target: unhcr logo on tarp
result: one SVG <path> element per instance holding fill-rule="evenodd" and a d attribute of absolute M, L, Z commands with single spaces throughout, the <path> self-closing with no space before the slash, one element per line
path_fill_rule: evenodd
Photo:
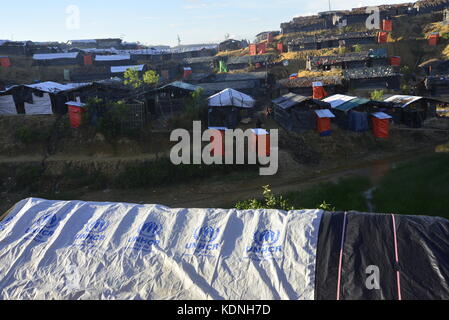
<path fill-rule="evenodd" d="M 50 237 L 54 235 L 56 229 L 60 222 L 60 218 L 55 215 L 57 214 L 45 214 L 38 218 L 32 225 L 32 226 L 26 229 L 25 233 L 28 234 L 25 239 L 28 240 L 32 240 L 37 242 L 42 243 L 46 242 Z"/>
<path fill-rule="evenodd" d="M 199 228 L 194 231 L 193 238 L 197 241 L 186 244 L 186 249 L 193 251 L 190 255 L 194 255 L 209 256 L 214 257 L 213 252 L 219 250 L 222 245 L 216 241 L 221 231 L 220 228 L 216 228 L 209 226 L 204 226 Z"/>
<path fill-rule="evenodd" d="M 199 165 L 203 164 L 208 165 L 243 165 L 245 164 L 252 165 L 260 164 L 260 175 L 266 176 L 275 175 L 278 171 L 278 130 L 274 129 L 269 131 L 258 129 L 252 129 L 244 131 L 240 129 L 233 130 L 225 128 L 211 128 L 203 132 L 200 120 L 193 122 L 193 138 L 190 132 L 184 129 L 178 129 L 173 131 L 170 138 L 170 142 L 179 142 L 172 148 L 170 156 L 171 162 L 175 165 Z M 203 150 L 202 146 L 203 142 L 211 142 Z"/>
<path fill-rule="evenodd" d="M 138 236 L 134 236 L 128 239 L 128 243 L 131 243 L 132 245 L 131 249 L 138 251 L 151 252 L 153 246 L 157 246 L 161 242 L 157 238 L 162 232 L 163 229 L 162 224 L 154 221 L 148 221 L 138 228 Z"/>
<path fill-rule="evenodd" d="M 103 234 L 108 228 L 110 224 L 109 222 L 103 219 L 98 219 L 94 221 L 87 224 L 83 230 L 83 232 L 79 233 L 75 236 L 75 240 L 74 245 L 80 246 L 83 248 L 93 248 L 98 247 L 101 243 L 107 237 Z"/>
<path fill-rule="evenodd" d="M 283 246 L 278 244 L 280 240 L 281 236 L 281 232 L 276 230 L 259 230 L 255 232 L 253 239 L 253 244 L 247 247 L 246 250 L 247 258 L 254 260 L 275 260 L 281 258 L 283 251 Z"/>

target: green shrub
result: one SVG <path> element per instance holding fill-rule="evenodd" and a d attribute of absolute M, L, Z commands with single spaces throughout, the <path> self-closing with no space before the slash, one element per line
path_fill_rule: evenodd
<path fill-rule="evenodd" d="M 44 129 L 40 129 L 34 128 L 27 126 L 22 126 L 17 129 L 15 133 L 15 138 L 19 141 L 24 144 L 29 144 L 41 142 L 45 141 L 50 138 L 50 133 L 48 130 Z"/>

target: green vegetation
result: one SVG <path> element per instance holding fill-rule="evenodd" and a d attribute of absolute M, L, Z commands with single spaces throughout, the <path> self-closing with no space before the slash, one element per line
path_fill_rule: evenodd
<path fill-rule="evenodd" d="M 177 166 L 172 164 L 169 158 L 163 158 L 158 160 L 148 161 L 138 165 L 129 166 L 120 174 L 114 180 L 113 185 L 118 188 L 123 189 L 130 189 L 165 186 L 180 183 L 192 182 L 196 180 L 201 180 L 208 179 L 215 176 L 225 176 L 233 173 L 240 172 L 247 174 L 252 172 L 257 173 L 258 166 L 244 165 L 237 166 L 231 165 L 181 165 Z"/>
<path fill-rule="evenodd" d="M 380 101 L 381 101 L 384 95 L 384 91 L 382 90 L 374 90 L 371 94 L 371 100 Z"/>
<path fill-rule="evenodd" d="M 237 203 L 235 207 L 240 210 L 263 209 L 278 209 L 288 211 L 293 210 L 296 208 L 290 204 L 289 201 L 282 196 L 275 196 L 272 192 L 269 186 L 263 186 L 263 200 L 253 199 Z"/>
<path fill-rule="evenodd" d="M 418 160 L 405 163 L 390 171 L 375 188 L 373 203 L 375 211 L 380 213 L 413 214 L 449 217 L 449 154 L 437 154 Z M 373 187 L 368 178 L 359 177 L 340 180 L 336 182 L 325 183 L 302 191 L 293 192 L 280 196 L 274 196 L 269 187 L 264 187 L 263 199 L 253 199 L 237 203 L 235 207 L 240 210 L 253 209 L 275 209 L 288 210 L 293 209 L 298 210 L 306 208 L 320 208 L 330 211 L 343 211 L 354 210 L 366 212 L 368 208 L 364 193 Z"/>
<path fill-rule="evenodd" d="M 46 141 L 50 136 L 50 132 L 47 130 L 39 129 L 27 126 L 22 126 L 17 129 L 15 133 L 15 138 L 19 141 L 24 144 L 29 144 L 41 142 Z"/>
<path fill-rule="evenodd" d="M 207 100 L 203 97 L 203 93 L 204 89 L 200 88 L 195 91 L 187 98 L 185 102 L 186 106 L 184 112 L 178 116 L 173 117 L 171 120 L 171 124 L 174 128 L 191 129 L 193 121 L 206 120 L 206 118 L 202 120 L 202 116 L 207 110 Z"/>
<path fill-rule="evenodd" d="M 317 186 L 303 191 L 293 192 L 287 194 L 283 196 L 274 196 L 268 185 L 264 187 L 263 198 L 262 200 L 253 199 L 236 204 L 236 208 L 241 210 L 252 209 L 260 209 L 264 208 L 269 209 L 296 210 L 318 208 L 331 211 L 338 210 L 338 211 L 353 210 L 366 211 L 367 209 L 363 193 L 370 188 L 369 180 L 365 178 L 353 178 L 341 180 L 336 183 L 329 183 L 321 184 Z"/>
<path fill-rule="evenodd" d="M 394 169 L 384 178 L 379 187 L 374 193 L 374 200 L 376 211 L 387 213 L 437 215 L 449 218 L 449 154 L 438 154 L 418 160 L 403 164 Z"/>
<path fill-rule="evenodd" d="M 150 70 L 144 73 L 143 77 L 141 79 L 139 71 L 130 68 L 126 70 L 124 75 L 125 81 L 123 82 L 127 85 L 130 85 L 136 89 L 140 88 L 141 87 L 145 84 L 151 86 L 156 86 L 159 82 L 160 78 L 158 74 L 154 71 Z"/>

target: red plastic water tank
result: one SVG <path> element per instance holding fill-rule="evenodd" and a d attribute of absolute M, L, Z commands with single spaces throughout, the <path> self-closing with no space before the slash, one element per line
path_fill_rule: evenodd
<path fill-rule="evenodd" d="M 11 62 L 9 58 L 10 57 L 0 57 L 0 66 L 5 68 L 9 68 L 11 66 Z"/>
<path fill-rule="evenodd" d="M 66 103 L 68 106 L 68 110 L 71 128 L 79 128 L 82 124 L 83 113 L 85 112 L 85 105 L 81 103 L 75 102 L 70 102 Z"/>
<path fill-rule="evenodd" d="M 213 135 L 210 140 L 210 141 L 213 147 L 211 153 L 212 157 L 219 156 L 224 156 L 225 154 L 225 133 L 227 129 L 228 128 L 210 127 L 209 130 L 212 130 L 218 132 L 221 136 L 221 140 L 220 142 L 217 138 L 217 141 Z"/>
<path fill-rule="evenodd" d="M 390 58 L 390 64 L 391 66 L 395 66 L 400 67 L 401 65 L 401 57 L 397 56 L 394 56 Z"/>
<path fill-rule="evenodd" d="M 428 39 L 428 43 L 430 46 L 434 46 L 438 45 L 440 37 L 440 35 L 438 34 L 431 34 Z"/>
<path fill-rule="evenodd" d="M 279 53 L 283 53 L 284 51 L 284 47 L 283 42 L 282 44 L 281 42 L 277 44 L 277 49 Z"/>
<path fill-rule="evenodd" d="M 379 32 L 378 35 L 378 43 L 387 43 L 388 39 L 388 33 L 386 32 Z"/>
<path fill-rule="evenodd" d="M 394 31 L 393 30 L 393 21 L 391 20 L 383 20 L 383 31 L 390 32 Z"/>
<path fill-rule="evenodd" d="M 388 119 L 383 119 L 373 118 L 373 133 L 375 137 L 380 138 L 389 138 L 389 130 L 390 120 Z"/>
<path fill-rule="evenodd" d="M 92 65 L 93 65 L 93 56 L 91 55 L 85 55 L 84 58 L 84 64 L 85 66 Z"/>
<path fill-rule="evenodd" d="M 257 45 L 255 44 L 250 44 L 249 49 L 251 57 L 252 56 L 258 55 L 257 54 Z"/>

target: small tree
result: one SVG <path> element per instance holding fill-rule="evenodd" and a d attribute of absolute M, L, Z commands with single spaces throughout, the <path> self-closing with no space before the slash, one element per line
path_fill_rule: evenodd
<path fill-rule="evenodd" d="M 148 85 L 155 86 L 157 86 L 160 80 L 160 76 L 154 71 L 152 70 L 148 70 L 150 71 L 145 72 L 143 76 L 143 82 Z"/>
<path fill-rule="evenodd" d="M 382 99 L 384 95 L 384 91 L 382 90 L 376 90 L 371 93 L 371 100 L 375 100 L 378 101 L 382 100 Z"/>
<path fill-rule="evenodd" d="M 125 79 L 124 83 L 127 85 L 130 85 L 137 89 L 143 85 L 143 81 L 140 78 L 139 71 L 131 68 L 126 70 L 124 75 Z"/>
<path fill-rule="evenodd" d="M 361 45 L 357 44 L 358 45 L 354 45 L 353 49 L 354 47 L 354 52 L 358 53 L 362 52 L 362 48 Z"/>

